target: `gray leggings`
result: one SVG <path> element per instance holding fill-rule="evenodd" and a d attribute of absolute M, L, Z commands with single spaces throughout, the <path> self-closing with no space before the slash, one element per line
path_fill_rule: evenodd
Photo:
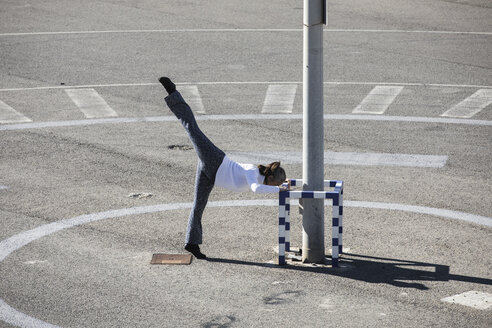
<path fill-rule="evenodd" d="M 170 109 L 179 120 L 185 129 L 195 149 L 198 156 L 198 161 L 195 184 L 195 190 L 193 206 L 189 217 L 186 236 L 186 243 L 193 244 L 202 244 L 202 229 L 201 218 L 211 192 L 214 186 L 216 174 L 226 154 L 214 145 L 203 133 L 198 126 L 192 111 L 179 92 L 176 91 L 164 99 Z"/>

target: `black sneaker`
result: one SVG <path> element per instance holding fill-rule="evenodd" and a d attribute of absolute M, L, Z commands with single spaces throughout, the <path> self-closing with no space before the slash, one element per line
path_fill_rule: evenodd
<path fill-rule="evenodd" d="M 159 78 L 159 81 L 164 87 L 168 93 L 169 94 L 174 93 L 172 92 L 176 91 L 176 87 L 174 83 L 167 77 L 163 77 Z"/>
<path fill-rule="evenodd" d="M 206 259 L 207 257 L 206 255 L 200 252 L 200 249 L 198 245 L 194 244 L 186 244 L 185 249 L 187 251 L 191 253 L 198 259 Z"/>

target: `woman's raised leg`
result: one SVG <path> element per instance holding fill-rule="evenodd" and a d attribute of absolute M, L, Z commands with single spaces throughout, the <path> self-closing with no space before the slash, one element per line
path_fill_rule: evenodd
<path fill-rule="evenodd" d="M 165 98 L 167 105 L 179 120 L 185 129 L 195 149 L 200 160 L 203 164 L 203 171 L 213 183 L 215 180 L 215 175 L 223 160 L 225 153 L 212 143 L 199 128 L 191 109 L 178 91 L 175 91 Z"/>

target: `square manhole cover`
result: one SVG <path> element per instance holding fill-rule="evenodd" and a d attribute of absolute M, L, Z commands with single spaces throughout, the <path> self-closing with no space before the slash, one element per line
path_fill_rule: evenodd
<path fill-rule="evenodd" d="M 191 264 L 192 259 L 192 255 L 190 254 L 153 254 L 151 262 L 151 264 L 164 264 L 183 265 L 187 265 Z"/>

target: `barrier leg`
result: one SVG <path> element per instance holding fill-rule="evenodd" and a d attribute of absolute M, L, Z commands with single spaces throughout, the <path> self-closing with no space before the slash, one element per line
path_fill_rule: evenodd
<path fill-rule="evenodd" d="M 339 203 L 339 197 L 333 198 L 332 215 L 332 267 L 338 267 L 339 252 L 340 232 Z"/>
<path fill-rule="evenodd" d="M 280 192 L 279 195 L 279 234 L 278 239 L 279 243 L 278 264 L 281 265 L 285 265 L 286 263 L 285 259 L 286 241 L 286 200 L 287 192 Z"/>
<path fill-rule="evenodd" d="M 285 203 L 285 251 L 290 251 L 290 198 L 287 197 Z"/>
<path fill-rule="evenodd" d="M 339 199 L 339 254 L 342 254 L 343 252 L 343 242 L 342 238 L 343 234 L 343 190 L 340 194 Z"/>

